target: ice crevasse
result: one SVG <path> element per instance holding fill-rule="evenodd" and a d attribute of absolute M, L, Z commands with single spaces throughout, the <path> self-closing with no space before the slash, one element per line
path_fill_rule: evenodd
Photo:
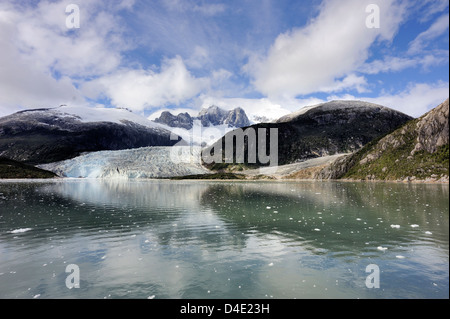
<path fill-rule="evenodd" d="M 102 151 L 85 154 L 69 160 L 47 164 L 40 165 L 39 167 L 54 172 L 60 176 L 64 177 L 79 178 L 167 178 L 179 176 L 203 174 L 210 172 L 206 168 L 201 165 L 201 147 L 191 146 L 177 146 L 173 147 L 147 147 L 136 149 L 113 151 Z"/>

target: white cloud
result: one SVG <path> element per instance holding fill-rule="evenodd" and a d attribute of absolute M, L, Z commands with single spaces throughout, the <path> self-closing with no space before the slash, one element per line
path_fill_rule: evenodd
<path fill-rule="evenodd" d="M 186 11 L 197 12 L 207 16 L 214 16 L 225 11 L 227 7 L 221 3 L 205 3 L 199 4 L 195 1 L 185 0 L 165 0 L 163 3 L 168 9 L 176 11 Z"/>
<path fill-rule="evenodd" d="M 419 21 L 423 23 L 428 21 L 433 18 L 436 13 L 445 12 L 449 5 L 449 0 L 422 0 L 418 3 L 416 2 L 412 4 L 413 6 L 419 10 L 421 14 L 420 16 L 420 20 Z"/>
<path fill-rule="evenodd" d="M 187 66 L 194 68 L 201 68 L 205 66 L 207 64 L 211 62 L 208 50 L 205 48 L 199 45 L 195 46 L 194 51 L 190 57 L 185 61 Z"/>
<path fill-rule="evenodd" d="M 112 12 L 103 11 L 101 1 L 84 1 L 79 5 L 81 25 L 79 29 L 69 30 L 66 25 L 67 15 L 65 11 L 67 3 L 63 1 L 55 2 L 42 1 L 34 8 L 27 8 L 16 15 L 15 23 L 16 27 L 15 34 L 15 43 L 20 50 L 22 55 L 34 63 L 40 64 L 47 69 L 52 69 L 68 76 L 92 76 L 111 71 L 119 65 L 121 60 L 120 54 L 127 46 L 125 41 L 119 40 L 121 31 Z"/>
<path fill-rule="evenodd" d="M 355 86 L 360 89 L 363 82 L 361 78 L 355 84 L 356 77 L 351 75 L 364 63 L 369 56 L 369 49 L 377 41 L 391 41 L 396 33 L 403 14 L 404 7 L 393 0 L 386 0 L 378 1 L 383 18 L 379 29 L 368 29 L 365 23 L 368 15 L 365 11 L 366 6 L 374 1 L 349 0 L 345 1 L 329 0 L 322 4 L 319 15 L 304 27 L 279 35 L 266 56 L 251 60 L 246 69 L 254 79 L 253 83 L 256 89 L 267 96 L 295 96 L 318 92 L 324 89 L 328 91 L 344 89 L 347 83 L 350 88 Z M 347 78 L 347 82 L 338 79 Z"/>
<path fill-rule="evenodd" d="M 370 102 L 372 102 L 392 108 L 414 117 L 419 117 L 443 102 L 449 97 L 449 82 L 440 82 L 435 84 L 421 83 L 412 84 L 405 90 L 399 93 L 392 95 L 386 95 L 370 99 L 366 99 Z"/>
<path fill-rule="evenodd" d="M 394 94 L 385 94 L 375 98 L 360 96 L 356 97 L 352 95 L 338 96 L 330 96 L 328 100 L 350 100 L 354 99 L 367 101 L 394 109 L 414 117 L 419 117 L 443 102 L 449 97 L 449 82 L 438 82 L 433 84 L 423 83 L 411 83 L 404 91 Z"/>
<path fill-rule="evenodd" d="M 448 62 L 448 51 L 435 50 L 426 54 L 412 56 L 410 55 L 403 57 L 385 56 L 383 60 L 376 60 L 369 63 L 364 64 L 359 70 L 361 72 L 367 74 L 374 74 L 385 73 L 398 72 L 408 68 L 412 68 L 419 67 L 426 71 L 431 67 L 441 65 Z"/>
<path fill-rule="evenodd" d="M 421 33 L 410 43 L 408 52 L 412 53 L 416 53 L 421 51 L 425 49 L 428 44 L 433 40 L 442 35 L 449 29 L 449 14 L 444 14 L 439 18 L 425 31 Z"/>
<path fill-rule="evenodd" d="M 171 104 L 178 105 L 186 100 L 193 98 L 209 86 L 209 80 L 206 78 L 194 78 L 187 69 L 181 57 L 178 56 L 172 59 L 163 60 L 160 72 L 158 73 L 151 70 L 137 69 L 139 70 L 125 69 L 117 71 L 86 83 L 82 87 L 82 92 L 87 96 L 94 99 L 102 96 L 111 99 L 111 103 L 115 106 L 122 107 L 127 107 L 137 111 L 141 111 L 147 108 L 159 107 Z"/>
<path fill-rule="evenodd" d="M 32 61 L 29 55 L 22 53 L 14 43 L 19 40 L 16 38 L 17 30 L 15 23 L 19 18 L 17 13 L 0 9 L 0 89 L 0 99 L 1 115 L 5 115 L 24 108 L 57 106 L 61 104 L 69 103 L 74 104 L 84 104 L 84 99 L 67 76 L 62 76 L 58 79 L 53 78 L 45 67 L 38 60 Z"/>
<path fill-rule="evenodd" d="M 407 58 L 388 56 L 381 60 L 376 60 L 365 64 L 360 68 L 360 72 L 367 74 L 375 74 L 387 72 L 396 72 L 411 67 L 416 66 L 419 61 L 413 58 Z"/>
<path fill-rule="evenodd" d="M 41 1 L 34 5 L 9 1 L 0 3 L 0 106 L 3 110 L 0 113 L 4 115 L 24 108 L 57 106 L 61 104 L 82 105 L 88 104 L 83 96 L 76 87 L 77 82 L 83 82 L 82 78 L 86 76 L 97 76 L 109 72 L 118 67 L 121 62 L 121 51 L 128 48 L 128 44 L 121 37 L 122 30 L 114 18 L 114 13 L 117 8 L 109 5 L 105 6 L 100 0 L 79 1 L 81 24 L 79 29 L 69 30 L 66 25 L 67 15 L 65 11 L 67 3 L 63 1 Z M 119 8 L 130 8 L 132 1 L 124 0 L 118 4 Z"/>
<path fill-rule="evenodd" d="M 368 92 L 367 86 L 367 82 L 366 78 L 362 76 L 358 76 L 354 74 L 348 74 L 344 79 L 340 80 L 335 80 L 331 85 L 319 87 L 318 91 L 325 92 L 339 92 L 345 90 L 354 89 L 359 93 Z"/>
<path fill-rule="evenodd" d="M 323 100 L 315 98 L 302 99 L 288 98 L 271 99 L 267 98 L 229 98 L 209 96 L 199 96 L 199 102 L 200 108 L 206 108 L 212 105 L 217 106 L 226 110 L 230 110 L 240 106 L 244 110 L 251 121 L 259 122 L 261 118 L 265 118 L 265 121 L 271 121 L 298 110 L 305 106 L 312 105 L 324 102 Z"/>

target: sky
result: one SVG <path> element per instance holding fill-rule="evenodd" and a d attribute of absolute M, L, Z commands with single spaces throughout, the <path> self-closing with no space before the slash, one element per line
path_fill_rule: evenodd
<path fill-rule="evenodd" d="M 241 107 L 253 118 L 257 116 L 274 119 L 307 106 L 334 100 L 362 100 L 383 105 L 417 117 L 443 102 L 449 95 L 449 0 L 439 0 L 186 0 L 72 0 L 68 1 L 0 0 L 0 117 L 20 110 L 65 105 L 78 106 L 127 108 L 146 117 L 155 118 L 165 109 L 176 113 L 187 111 L 195 116 L 202 108 L 214 105 L 227 109 Z"/>

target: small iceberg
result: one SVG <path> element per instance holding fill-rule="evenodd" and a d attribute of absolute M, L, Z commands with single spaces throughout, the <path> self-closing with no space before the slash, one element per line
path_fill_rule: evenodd
<path fill-rule="evenodd" d="M 394 228 L 399 229 L 400 227 L 400 225 L 390 225 L 391 228 Z"/>
<path fill-rule="evenodd" d="M 31 230 L 33 228 L 21 228 L 17 229 L 10 231 L 11 234 L 14 234 L 23 233 Z"/>
<path fill-rule="evenodd" d="M 380 246 L 378 246 L 377 249 L 381 251 L 384 251 L 388 249 L 388 248 Z"/>

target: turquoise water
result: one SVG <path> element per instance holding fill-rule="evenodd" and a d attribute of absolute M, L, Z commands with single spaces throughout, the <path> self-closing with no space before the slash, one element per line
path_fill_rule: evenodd
<path fill-rule="evenodd" d="M 64 180 L 50 181 L 0 182 L 0 298 L 184 298 L 188 299 L 205 298 L 245 299 L 250 298 L 449 298 L 449 185 L 330 182 L 219 182 L 197 181 L 114 181 Z M 69 289 L 65 282 L 73 273 L 65 270 L 68 265 L 76 265 L 79 270 L 79 288 Z M 379 270 L 379 288 L 369 288 L 366 284 L 367 276 L 376 274 L 366 270 L 367 265 L 376 265 Z"/>

